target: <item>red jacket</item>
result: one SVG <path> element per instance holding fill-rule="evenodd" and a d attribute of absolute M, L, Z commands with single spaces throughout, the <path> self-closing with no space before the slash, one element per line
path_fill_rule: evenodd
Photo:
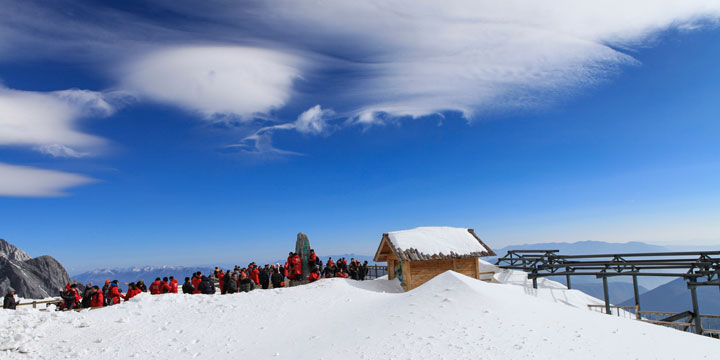
<path fill-rule="evenodd" d="M 96 293 L 92 295 L 90 303 L 91 308 L 92 307 L 100 307 L 104 306 L 104 298 L 102 292 L 103 291 L 97 291 Z"/>
<path fill-rule="evenodd" d="M 133 289 L 129 290 L 123 298 L 126 301 L 140 293 L 141 293 L 141 290 L 137 289 L 131 290 Z"/>
<path fill-rule="evenodd" d="M 122 296 L 117 286 L 112 286 L 110 289 L 110 297 L 112 304 L 119 304 L 121 301 L 121 296 Z"/>
<path fill-rule="evenodd" d="M 329 259 L 327 263 L 328 268 L 329 267 L 331 267 L 335 264 L 334 263 L 332 259 Z"/>
<path fill-rule="evenodd" d="M 343 272 L 338 272 L 334 275 L 337 277 L 346 278 L 348 277 L 348 274 Z"/>
<path fill-rule="evenodd" d="M 253 268 L 251 272 L 250 273 L 250 278 L 255 284 L 259 284 L 259 271 L 257 268 Z"/>
<path fill-rule="evenodd" d="M 295 274 L 302 274 L 302 260 L 300 256 L 299 255 L 295 255 L 292 259 L 292 263 L 293 269 Z"/>
<path fill-rule="evenodd" d="M 319 279 L 319 276 L 317 272 L 312 272 L 307 278 L 307 280 L 311 283 Z"/>
<path fill-rule="evenodd" d="M 157 280 L 150 284 L 149 290 L 152 295 L 162 294 L 162 282 L 161 282 Z"/>
<path fill-rule="evenodd" d="M 308 261 L 309 264 L 315 264 L 315 263 L 317 259 L 317 255 L 313 252 L 314 253 L 311 253 L 309 258 Z"/>
<path fill-rule="evenodd" d="M 161 281 L 161 293 L 169 293 L 171 289 L 170 285 L 164 281 Z"/>
<path fill-rule="evenodd" d="M 172 279 L 174 280 L 171 280 L 169 285 L 170 287 L 170 292 L 173 293 L 178 293 L 178 282 L 176 279 Z"/>
<path fill-rule="evenodd" d="M 194 289 L 193 294 L 199 294 L 200 292 L 198 289 L 198 287 L 199 283 L 203 280 L 199 277 L 193 277 L 191 281 L 192 284 L 195 290 Z"/>

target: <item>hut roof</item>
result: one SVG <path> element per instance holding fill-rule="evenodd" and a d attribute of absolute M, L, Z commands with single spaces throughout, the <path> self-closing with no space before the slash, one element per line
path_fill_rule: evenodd
<path fill-rule="evenodd" d="M 442 259 L 489 256 L 496 254 L 477 237 L 472 229 L 447 227 L 420 227 L 414 229 L 387 233 L 383 235 L 383 239 L 377 252 L 375 261 L 382 261 L 386 260 L 387 249 L 390 248 L 397 258 L 402 261 Z"/>

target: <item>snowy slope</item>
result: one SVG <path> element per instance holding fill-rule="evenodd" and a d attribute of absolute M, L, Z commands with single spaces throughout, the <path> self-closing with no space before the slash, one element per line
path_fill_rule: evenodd
<path fill-rule="evenodd" d="M 715 359 L 720 351 L 720 341 L 632 320 L 609 316 L 563 304 L 582 305 L 581 292 L 551 287 L 534 291 L 526 286 L 482 282 L 453 272 L 446 272 L 410 292 L 402 293 L 396 281 L 380 280 L 360 282 L 343 279 L 327 279 L 305 286 L 229 295 L 141 295 L 129 302 L 113 307 L 77 313 L 40 312 L 30 309 L 0 312 L 0 357 L 15 359 L 100 358 L 182 359 L 199 358 L 226 359 L 252 358 L 327 359 L 551 359 L 563 358 L 604 359 Z"/>

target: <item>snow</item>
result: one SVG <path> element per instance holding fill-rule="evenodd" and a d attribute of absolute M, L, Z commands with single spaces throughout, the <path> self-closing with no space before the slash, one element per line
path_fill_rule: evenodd
<path fill-rule="evenodd" d="M 344 279 L 326 279 L 303 286 L 229 295 L 193 295 L 171 294 L 155 296 L 143 294 L 120 305 L 97 310 L 77 312 L 43 312 L 26 308 L 15 311 L 0 311 L 0 359 L 90 359 L 102 357 L 156 359 L 229 358 L 352 359 L 511 359 L 520 358 L 546 359 L 569 358 L 598 359 L 713 359 L 720 350 L 720 341 L 641 322 L 597 313 L 581 308 L 585 300 L 579 291 L 557 288 L 552 284 L 537 290 L 512 283 L 523 276 L 519 274 L 504 274 L 510 283 L 488 283 L 448 271 L 410 292 L 403 292 L 397 280 L 377 280 L 361 282 Z"/>
<path fill-rule="evenodd" d="M 397 231 L 388 233 L 388 237 L 397 250 L 403 251 L 412 248 L 423 254 L 429 255 L 440 254 L 448 255 L 452 252 L 458 255 L 467 255 L 478 252 L 488 251 L 466 228 L 440 227 L 420 227 L 410 230 Z"/>

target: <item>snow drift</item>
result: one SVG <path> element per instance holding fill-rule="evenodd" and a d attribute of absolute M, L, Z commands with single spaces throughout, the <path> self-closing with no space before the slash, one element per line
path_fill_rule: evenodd
<path fill-rule="evenodd" d="M 102 357 L 155 359 L 228 358 L 353 359 L 513 359 L 518 358 L 555 359 L 559 357 L 591 359 L 715 359 L 720 349 L 720 341 L 649 324 L 588 311 L 586 305 L 592 298 L 577 291 L 552 286 L 535 290 L 523 285 L 486 283 L 452 272 L 445 272 L 415 290 L 403 293 L 397 281 L 379 280 L 361 282 L 338 278 L 322 280 L 305 286 L 227 295 L 140 295 L 126 303 L 103 309 L 79 312 L 42 312 L 30 309 L 0 312 L 0 354 L 12 359 L 73 358 L 86 359 Z"/>

